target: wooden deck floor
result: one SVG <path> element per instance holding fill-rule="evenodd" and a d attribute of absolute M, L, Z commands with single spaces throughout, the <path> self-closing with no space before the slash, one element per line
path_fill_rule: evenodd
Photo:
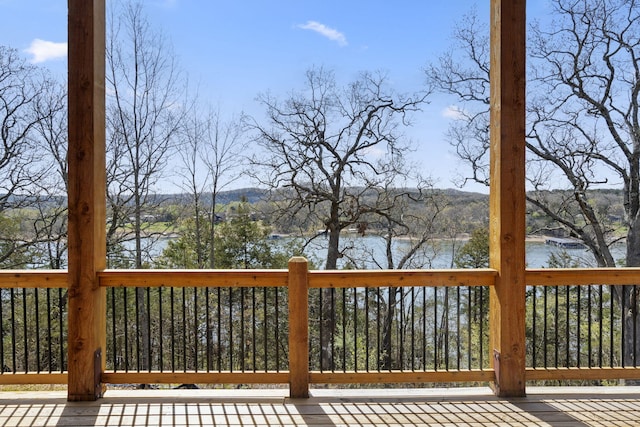
<path fill-rule="evenodd" d="M 0 426 L 162 426 L 226 425 L 241 426 L 352 426 L 356 425 L 383 426 L 417 425 L 474 426 L 640 426 L 640 387 L 588 388 L 539 388 L 531 387 L 526 398 L 502 399 L 494 397 L 488 389 L 334 390 L 313 390 L 311 398 L 303 400 L 288 399 L 286 390 L 150 390 L 140 391 L 109 390 L 105 398 L 96 402 L 78 403 L 66 402 L 66 392 L 0 392 Z"/>

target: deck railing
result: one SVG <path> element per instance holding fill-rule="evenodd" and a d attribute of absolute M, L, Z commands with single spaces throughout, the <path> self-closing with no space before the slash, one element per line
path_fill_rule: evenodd
<path fill-rule="evenodd" d="M 288 270 L 108 270 L 99 273 L 99 284 L 107 289 L 106 347 L 103 383 L 286 384 L 302 395 L 310 384 L 451 383 L 493 382 L 494 371 L 490 363 L 488 308 L 489 291 L 496 277 L 496 270 L 348 271 L 308 271 L 305 260 L 293 259 Z M 640 277 L 639 269 L 527 269 L 527 308 L 526 317 L 527 381 L 575 381 L 604 383 L 618 379 L 640 379 L 636 353 L 623 358 L 623 341 L 637 341 L 639 331 L 625 322 L 613 286 L 632 286 Z M 0 384 L 66 383 L 67 335 L 66 271 L 5 271 L 0 273 L 0 362 L 3 368 Z M 638 300 L 624 310 L 638 311 Z"/>

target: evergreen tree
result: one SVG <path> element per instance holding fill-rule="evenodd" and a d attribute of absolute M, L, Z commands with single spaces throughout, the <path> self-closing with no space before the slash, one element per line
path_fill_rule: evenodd
<path fill-rule="evenodd" d="M 487 228 L 478 228 L 473 231 L 469 240 L 460 250 L 456 256 L 454 262 L 456 268 L 489 268 L 489 232 Z"/>

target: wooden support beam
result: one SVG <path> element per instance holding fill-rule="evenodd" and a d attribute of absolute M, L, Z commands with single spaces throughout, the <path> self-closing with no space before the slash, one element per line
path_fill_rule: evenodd
<path fill-rule="evenodd" d="M 106 341 L 106 309 L 105 290 L 100 288 L 97 273 L 106 267 L 105 214 L 106 210 L 105 161 L 105 0 L 68 0 L 68 31 L 69 46 L 68 59 L 69 95 L 68 109 L 69 143 L 68 153 L 69 179 L 68 207 L 69 213 L 68 248 L 69 257 L 68 276 L 69 280 L 68 349 L 68 400 L 73 401 L 97 400 L 103 394 L 99 376 L 104 369 L 104 352 Z"/>
<path fill-rule="evenodd" d="M 525 106 L 526 0 L 491 0 L 491 61 L 490 76 L 491 80 L 490 165 L 490 267 L 499 271 L 495 286 L 491 288 L 490 311 L 490 341 L 491 357 L 496 378 L 494 388 L 496 395 L 505 397 L 525 395 Z"/>
<path fill-rule="evenodd" d="M 308 261 L 303 257 L 292 257 L 288 263 L 289 271 L 289 342 L 290 398 L 309 398 L 309 320 L 308 297 Z"/>

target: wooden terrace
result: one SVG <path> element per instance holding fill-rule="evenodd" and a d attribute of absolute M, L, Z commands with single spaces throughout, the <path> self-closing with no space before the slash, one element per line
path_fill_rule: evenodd
<path fill-rule="evenodd" d="M 67 392 L 0 392 L 0 424 L 9 425 L 185 425 L 218 423 L 236 425 L 426 425 L 435 423 L 445 425 L 640 425 L 640 390 L 636 388 L 595 388 L 547 389 L 527 388 L 527 382 L 543 380 L 601 380 L 640 379 L 640 370 L 634 366 L 593 364 L 561 367 L 526 366 L 526 287 L 633 285 L 640 283 L 640 269 L 528 270 L 525 265 L 525 0 L 491 0 L 491 121 L 490 268 L 485 270 L 308 272 L 305 260 L 293 259 L 286 271 L 150 271 L 106 270 L 105 215 L 105 0 L 69 0 L 69 266 L 66 272 L 0 271 L 0 289 L 61 288 L 68 290 L 67 345 L 66 369 L 54 372 L 2 372 L 1 384 L 66 384 Z M 167 287 L 277 287 L 288 291 L 288 365 L 286 369 L 239 372 L 123 370 L 106 369 L 107 289 Z M 490 290 L 489 341 L 484 351 L 489 366 L 476 369 L 313 371 L 309 366 L 308 291 L 313 288 L 406 287 L 486 287 Z M 289 388 L 262 390 L 174 390 L 128 391 L 109 389 L 105 385 L 125 383 L 281 384 Z M 382 388 L 388 383 L 456 383 L 490 384 L 492 389 L 386 389 L 382 391 L 346 389 L 315 389 L 312 384 L 372 383 Z"/>
<path fill-rule="evenodd" d="M 410 426 L 422 425 L 459 426 L 552 426 L 557 427 L 634 426 L 640 424 L 640 387 L 579 388 L 547 388 L 531 387 L 526 398 L 498 398 L 488 388 L 432 389 L 339 390 L 315 389 L 307 399 L 291 399 L 286 390 L 119 390 L 109 391 L 104 398 L 94 402 L 68 402 L 64 392 L 14 393 L 0 392 L 0 424 L 7 426 L 42 426 L 49 425 L 81 427 L 86 426 L 180 426 L 194 425 L 267 426 Z"/>

